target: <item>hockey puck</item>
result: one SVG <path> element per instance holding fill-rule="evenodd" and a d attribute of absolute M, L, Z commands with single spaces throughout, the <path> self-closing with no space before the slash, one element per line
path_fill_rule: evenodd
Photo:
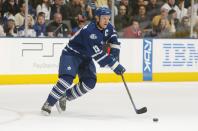
<path fill-rule="evenodd" d="M 153 118 L 153 122 L 158 122 L 159 121 L 158 118 Z"/>

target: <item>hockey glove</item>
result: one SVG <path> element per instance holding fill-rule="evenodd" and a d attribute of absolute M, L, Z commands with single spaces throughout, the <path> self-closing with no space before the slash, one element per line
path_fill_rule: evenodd
<path fill-rule="evenodd" d="M 120 49 L 120 42 L 119 42 L 115 44 L 111 44 L 111 48 L 110 53 L 115 59 L 119 61 Z"/>
<path fill-rule="evenodd" d="M 111 48 L 110 53 L 115 59 L 119 61 L 119 58 L 120 50 L 115 48 Z"/>
<path fill-rule="evenodd" d="M 126 70 L 122 65 L 118 63 L 117 66 L 112 70 L 118 75 L 119 75 L 123 74 Z"/>

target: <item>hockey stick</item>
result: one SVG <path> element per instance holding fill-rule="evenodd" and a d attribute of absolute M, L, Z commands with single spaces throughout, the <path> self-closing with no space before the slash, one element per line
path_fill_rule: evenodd
<path fill-rule="evenodd" d="M 142 114 L 147 112 L 147 107 L 144 107 L 140 109 L 137 109 L 133 100 L 130 92 L 127 85 L 125 80 L 123 74 L 121 74 L 122 79 L 126 89 L 131 102 L 134 109 L 137 115 L 138 114 Z"/>

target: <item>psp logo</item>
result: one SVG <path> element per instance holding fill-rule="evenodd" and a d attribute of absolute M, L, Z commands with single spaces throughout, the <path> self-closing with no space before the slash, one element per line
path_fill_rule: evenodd
<path fill-rule="evenodd" d="M 152 39 L 144 39 L 143 42 L 143 80 L 147 81 L 151 81 L 152 79 L 152 55 L 153 49 L 152 51 L 153 43 Z"/>
<path fill-rule="evenodd" d="M 23 57 L 28 56 L 32 56 L 47 57 L 54 57 L 55 53 L 56 55 L 55 49 L 60 48 L 61 45 L 61 47 L 65 44 L 63 43 L 22 43 L 21 50 L 22 55 L 21 56 Z"/>

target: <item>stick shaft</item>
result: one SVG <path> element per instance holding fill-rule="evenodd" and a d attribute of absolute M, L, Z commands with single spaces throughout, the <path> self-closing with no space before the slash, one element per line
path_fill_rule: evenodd
<path fill-rule="evenodd" d="M 137 109 L 133 100 L 130 92 L 127 85 L 125 80 L 123 74 L 121 76 L 125 87 L 131 102 L 134 109 L 136 113 L 137 111 Z"/>

